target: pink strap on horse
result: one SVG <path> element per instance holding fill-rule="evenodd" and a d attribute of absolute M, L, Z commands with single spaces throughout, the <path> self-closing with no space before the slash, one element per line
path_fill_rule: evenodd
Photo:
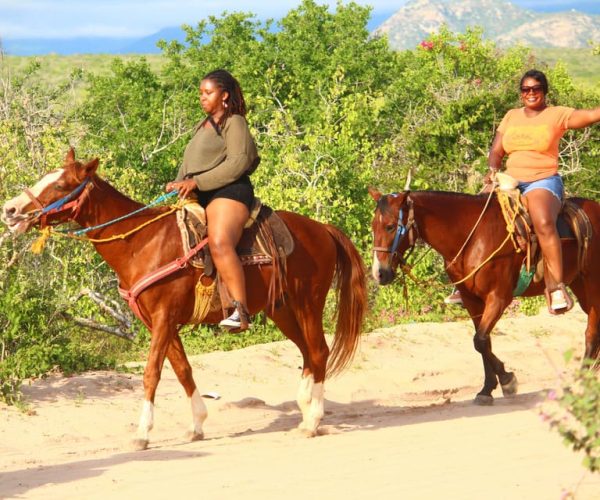
<path fill-rule="evenodd" d="M 208 242 L 208 238 L 205 238 L 195 246 L 184 256 L 173 261 L 168 264 L 157 269 L 139 280 L 132 286 L 130 290 L 125 290 L 119 286 L 118 291 L 122 298 L 127 300 L 128 304 L 138 318 L 150 329 L 151 327 L 149 323 L 144 317 L 136 300 L 142 292 L 155 283 L 167 276 L 187 266 L 191 258 L 195 256 Z"/>

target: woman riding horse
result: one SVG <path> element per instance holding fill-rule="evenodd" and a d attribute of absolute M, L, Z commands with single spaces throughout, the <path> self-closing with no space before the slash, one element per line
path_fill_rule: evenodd
<path fill-rule="evenodd" d="M 537 70 L 529 70 L 521 77 L 519 89 L 523 107 L 508 111 L 499 125 L 488 156 L 489 174 L 485 181 L 490 182 L 494 175 L 501 170 L 504 157 L 508 156 L 506 163 L 506 173 L 518 181 L 518 188 L 523 195 L 544 257 L 545 268 L 544 275 L 549 312 L 553 314 L 565 313 L 573 307 L 573 301 L 564 285 L 562 254 L 560 240 L 556 226 L 557 218 L 562 206 L 564 195 L 563 181 L 558 171 L 559 141 L 567 130 L 584 128 L 600 121 L 600 107 L 582 110 L 561 106 L 549 106 L 546 99 L 549 88 L 546 74 Z M 446 299 L 446 303 L 458 303 L 458 299 L 455 292 Z"/>
<path fill-rule="evenodd" d="M 201 106 L 208 116 L 195 127 L 193 136 L 185 150 L 182 164 L 175 181 L 167 184 L 166 191 L 178 190 L 180 198 L 197 197 L 199 202 L 206 210 L 209 246 L 216 267 L 231 297 L 235 309 L 231 315 L 221 321 L 220 325 L 234 332 L 240 332 L 249 328 L 249 321 L 244 274 L 236 249 L 254 202 L 254 190 L 248 172 L 257 166 L 260 159 L 254 142 L 245 119 L 246 105 L 239 82 L 226 70 L 216 70 L 205 75 L 200 84 L 200 98 Z"/>

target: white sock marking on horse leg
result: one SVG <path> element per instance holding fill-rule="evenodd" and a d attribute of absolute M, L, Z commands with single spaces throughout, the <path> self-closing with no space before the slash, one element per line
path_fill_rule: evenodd
<path fill-rule="evenodd" d="M 145 400 L 143 404 L 142 412 L 140 418 L 137 434 L 138 439 L 149 441 L 149 432 L 153 427 L 153 420 L 154 406 L 151 401 Z"/>
<path fill-rule="evenodd" d="M 195 389 L 190 399 L 193 420 L 192 427 L 192 432 L 197 435 L 203 435 L 203 423 L 207 417 L 207 408 L 202 398 L 197 389 Z"/>
<path fill-rule="evenodd" d="M 313 384 L 312 393 L 312 398 L 308 414 L 308 418 L 306 418 L 304 428 L 309 431 L 315 436 L 318 428 L 318 427 L 324 415 L 324 382 Z"/>
<path fill-rule="evenodd" d="M 314 378 L 312 374 L 302 377 L 300 383 L 298 390 L 297 397 L 297 403 L 302 413 L 302 421 L 299 427 L 303 428 L 308 417 L 312 396 L 314 382 Z"/>

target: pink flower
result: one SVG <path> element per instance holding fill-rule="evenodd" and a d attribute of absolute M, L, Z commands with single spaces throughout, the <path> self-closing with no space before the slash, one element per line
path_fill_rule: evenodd
<path fill-rule="evenodd" d="M 426 50 L 432 50 L 434 47 L 434 43 L 430 41 L 425 41 L 425 40 L 421 42 L 420 42 L 419 46 Z"/>

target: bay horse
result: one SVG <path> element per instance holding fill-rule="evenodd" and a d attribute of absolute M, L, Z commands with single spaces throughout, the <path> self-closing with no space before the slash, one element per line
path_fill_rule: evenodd
<path fill-rule="evenodd" d="M 291 212 L 279 211 L 279 215 L 288 227 L 294 240 L 294 251 L 288 256 L 284 272 L 284 299 L 267 308 L 269 285 L 274 266 L 268 264 L 244 266 L 248 296 L 248 308 L 251 315 L 264 310 L 283 334 L 296 344 L 304 359 L 297 402 L 302 414 L 300 432 L 314 437 L 324 413 L 324 381 L 326 376 L 338 373 L 350 363 L 358 344 L 367 302 L 366 272 L 360 255 L 348 237 L 334 227 Z M 47 174 L 32 187 L 5 204 L 1 216 L 12 232 L 19 233 L 41 223 L 39 214 L 52 206 L 52 222 L 57 224 L 71 219 L 84 228 L 95 228 L 87 234 L 92 241 L 130 232 L 166 211 L 169 207 L 156 207 L 141 211 L 133 217 L 121 218 L 144 207 L 125 196 L 97 175 L 98 159 L 83 163 L 75 159 L 75 152 L 71 147 L 61 167 Z M 204 270 L 181 264 L 177 270 L 146 288 L 138 297 L 137 304 L 151 332 L 150 348 L 143 376 L 144 400 L 134 445 L 138 450 L 147 448 L 154 421 L 154 400 L 165 357 L 169 360 L 191 404 L 192 420 L 189 440 L 203 439 L 203 423 L 207 416 L 207 409 L 197 388 L 178 331 L 193 315 L 196 283 Z M 126 237 L 94 244 L 95 248 L 117 275 L 121 289 L 128 290 L 151 272 L 183 257 L 183 247 L 175 213 L 171 213 Z M 330 352 L 323 330 L 323 313 L 327 294 L 334 281 L 338 304 L 335 335 Z M 223 314 L 210 312 L 202 322 L 209 324 L 219 323 Z M 114 224 L 102 225 L 117 220 Z"/>
<path fill-rule="evenodd" d="M 452 192 L 426 191 L 406 191 L 385 195 L 370 187 L 369 194 L 377 203 L 372 224 L 374 242 L 372 272 L 373 278 L 381 285 L 389 284 L 394 278 L 398 264 L 404 264 L 404 255 L 420 239 L 443 257 L 448 275 L 452 282 L 460 282 L 457 287 L 475 328 L 474 347 L 482 356 L 484 371 L 484 386 L 474 399 L 475 404 L 493 405 L 492 392 L 500 382 L 504 396 L 514 395 L 518 389 L 515 373 L 505 371 L 504 363 L 492 353 L 490 333 L 512 300 L 524 257 L 523 253 L 517 253 L 511 241 L 506 239 L 508 233 L 500 205 L 495 196 L 488 203 L 487 195 L 471 195 Z M 575 240 L 563 240 L 564 281 L 574 293 L 588 318 L 585 334 L 585 357 L 595 360 L 600 356 L 600 238 L 600 204 L 587 199 L 571 198 L 589 217 L 593 231 L 588 251 L 586 271 L 582 272 L 577 267 L 577 244 Z M 535 296 L 544 294 L 544 280 L 538 283 L 532 281 L 522 296 Z"/>

